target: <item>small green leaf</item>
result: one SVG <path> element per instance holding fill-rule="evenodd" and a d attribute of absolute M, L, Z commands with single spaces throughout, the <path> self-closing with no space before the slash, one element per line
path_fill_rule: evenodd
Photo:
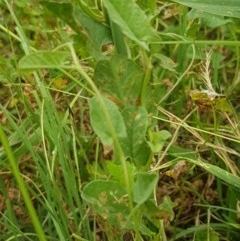
<path fill-rule="evenodd" d="M 161 210 L 164 210 L 165 212 L 170 214 L 169 219 L 171 221 L 173 221 L 174 217 L 175 213 L 174 215 L 174 211 L 173 208 L 177 205 L 173 202 L 172 201 L 170 197 L 166 195 L 167 196 L 164 196 L 163 200 L 159 206 L 160 211 Z"/>
<path fill-rule="evenodd" d="M 31 54 L 25 56 L 19 61 L 18 66 L 20 70 L 25 71 L 31 71 L 40 69 L 45 68 L 49 69 L 52 68 L 63 68 L 67 66 L 66 61 L 69 56 L 70 58 L 70 54 L 67 52 L 53 51 L 55 52 L 39 52 Z"/>
<path fill-rule="evenodd" d="M 174 217 L 174 211 L 173 209 L 176 205 L 171 201 L 170 197 L 169 197 L 165 195 L 163 199 L 163 200 L 159 206 L 157 206 L 155 201 L 154 199 L 150 199 L 145 202 L 141 207 L 142 211 L 143 209 L 144 216 L 145 216 L 149 219 L 154 220 L 152 219 L 157 219 L 172 220 Z"/>
<path fill-rule="evenodd" d="M 155 152 L 160 152 L 162 149 L 167 139 L 169 139 L 171 137 L 171 133 L 165 130 L 162 130 L 158 132 L 151 132 L 149 136 L 150 136 L 150 140 L 149 144 L 151 148 L 152 152 L 157 153 Z"/>
<path fill-rule="evenodd" d="M 157 183 L 158 179 L 158 175 L 154 173 L 138 173 L 136 177 L 136 181 L 133 187 L 133 200 L 138 204 L 142 204 L 149 199 L 151 195 L 152 195 Z"/>
<path fill-rule="evenodd" d="M 113 136 L 115 136 L 119 138 L 123 138 L 127 136 L 126 132 L 126 128 L 121 114 L 116 104 L 104 97 L 102 97 L 103 102 L 104 103 L 100 102 L 99 98 L 95 96 L 89 100 L 90 112 L 90 118 L 93 129 L 98 136 L 101 140 L 104 145 L 112 146 L 113 142 Z M 104 104 L 105 106 L 102 105 Z"/>

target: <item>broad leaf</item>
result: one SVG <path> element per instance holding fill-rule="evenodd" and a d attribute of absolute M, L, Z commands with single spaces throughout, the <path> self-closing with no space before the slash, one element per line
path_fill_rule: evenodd
<path fill-rule="evenodd" d="M 130 104 L 135 105 L 138 99 L 139 95 L 141 89 L 143 76 L 142 71 L 134 62 L 124 57 L 118 55 L 113 57 L 109 60 L 105 60 L 99 61 L 95 69 L 94 79 L 100 90 L 114 99 L 119 105 L 125 106 Z"/>
<path fill-rule="evenodd" d="M 109 146 L 113 145 L 113 142 L 114 136 L 123 138 L 126 137 L 126 130 L 124 122 L 120 112 L 116 104 L 104 97 L 102 97 L 102 102 L 100 101 L 98 97 L 94 97 L 89 100 L 90 112 L 90 116 L 91 124 L 95 132 L 101 140 L 104 145 L 108 145 Z"/>
<path fill-rule="evenodd" d="M 148 43 L 152 41 L 156 41 L 158 38 L 155 31 L 151 26 L 147 17 L 143 11 L 134 1 L 128 0 L 103 0 L 104 5 L 108 12 L 110 20 L 117 24 L 122 30 L 124 34 L 144 48 L 148 50 Z"/>
<path fill-rule="evenodd" d="M 106 165 L 108 172 L 114 180 L 118 180 L 120 184 L 124 187 L 126 186 L 125 176 L 123 175 L 124 169 L 124 168 L 122 164 L 118 164 L 114 162 L 110 161 L 106 161 L 104 165 Z M 126 163 L 126 167 L 128 174 L 129 180 L 129 184 L 131 188 L 133 185 L 134 180 L 134 176 L 136 172 L 136 167 L 133 163 L 127 162 Z"/>
<path fill-rule="evenodd" d="M 97 49 L 99 49 L 105 44 L 107 44 L 111 42 L 112 40 L 110 30 L 105 24 L 98 22 L 89 16 L 79 9 L 75 9 L 74 11 L 74 15 L 73 15 L 77 22 L 84 28 L 88 35 L 90 39 L 90 40 Z"/>
<path fill-rule="evenodd" d="M 82 193 L 82 197 L 85 201 L 91 205 L 92 209 L 104 219 L 108 221 L 111 224 L 119 228 L 125 228 L 127 218 L 129 213 L 128 204 L 126 197 L 126 192 L 118 182 L 101 180 L 95 180 L 88 183 L 84 188 Z"/>
<path fill-rule="evenodd" d="M 145 165 L 148 161 L 150 153 L 150 148 L 147 143 L 145 137 L 147 129 L 148 123 L 148 114 L 145 108 L 144 107 L 140 107 L 130 106 L 123 110 L 122 115 L 124 119 L 126 127 L 127 133 L 127 137 L 121 139 L 121 145 L 123 149 L 125 156 L 130 158 L 135 162 L 137 166 Z"/>
<path fill-rule="evenodd" d="M 142 204 L 147 201 L 150 197 L 152 195 L 157 183 L 158 179 L 158 175 L 154 173 L 138 173 L 136 177 L 136 181 L 133 187 L 133 200 L 138 204 Z"/>
<path fill-rule="evenodd" d="M 238 0 L 200 0 L 202 1 L 196 0 L 171 0 L 173 1 L 190 7 L 206 12 L 213 14 L 224 16 L 226 16 L 240 18 L 240 1 Z"/>
<path fill-rule="evenodd" d="M 44 68 L 50 69 L 51 68 L 63 68 L 67 66 L 66 62 L 70 54 L 67 52 L 53 51 L 55 52 L 39 52 L 24 56 L 19 62 L 18 66 L 20 70 L 27 71 L 31 71 Z"/>

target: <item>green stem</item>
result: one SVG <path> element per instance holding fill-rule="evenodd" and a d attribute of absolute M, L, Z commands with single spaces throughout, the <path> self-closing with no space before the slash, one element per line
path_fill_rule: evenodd
<path fill-rule="evenodd" d="M 32 222 L 37 234 L 40 241 L 46 241 L 46 239 L 41 225 L 36 212 L 31 201 L 31 199 L 26 186 L 23 180 L 18 167 L 18 164 L 15 158 L 12 150 L 8 142 L 7 138 L 3 129 L 1 125 L 0 126 L 0 140 L 6 152 L 12 172 L 15 178 L 18 185 L 23 198 L 24 202 L 29 213 L 30 219 L 31 217 Z"/>
<path fill-rule="evenodd" d="M 146 99 L 147 91 L 151 77 L 152 69 L 152 65 L 145 53 L 143 53 L 144 55 L 145 69 L 145 73 L 142 85 L 140 97 L 141 105 L 144 106 L 146 105 Z"/>
<path fill-rule="evenodd" d="M 234 41 L 216 40 L 175 40 L 171 41 L 171 40 L 169 41 L 163 41 L 153 42 L 150 44 L 155 44 L 160 45 L 158 44 L 165 45 L 176 45 L 185 44 L 190 45 L 188 44 L 201 45 L 208 45 L 217 46 L 215 45 L 221 46 L 219 45 L 228 46 L 240 46 L 240 41 Z"/>
<path fill-rule="evenodd" d="M 131 210 L 133 207 L 133 202 L 131 194 L 131 190 L 129 177 L 126 163 L 124 154 L 122 148 L 120 144 L 117 136 L 107 109 L 101 94 L 94 82 L 88 75 L 84 70 L 80 64 L 77 56 L 72 45 L 70 43 L 68 46 L 72 55 L 73 61 L 76 67 L 76 69 L 87 82 L 92 89 L 99 102 L 100 106 L 102 107 L 103 113 L 106 119 L 107 124 L 108 122 L 109 129 L 113 139 L 114 147 L 116 154 L 116 155 L 119 159 L 123 167 L 123 173 L 125 181 L 125 183 L 128 195 Z"/>

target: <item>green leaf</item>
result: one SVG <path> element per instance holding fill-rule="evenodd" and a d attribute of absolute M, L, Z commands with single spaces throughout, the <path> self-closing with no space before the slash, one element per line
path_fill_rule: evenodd
<path fill-rule="evenodd" d="M 163 199 L 163 200 L 159 206 L 160 211 L 161 210 L 164 210 L 165 212 L 170 214 L 169 219 L 171 221 L 173 221 L 174 217 L 175 213 L 174 215 L 174 210 L 173 210 L 176 205 L 174 202 L 172 202 L 171 198 L 169 196 L 165 195 Z"/>
<path fill-rule="evenodd" d="M 95 69 L 94 78 L 95 82 L 99 87 L 101 91 L 107 94 L 113 98 L 118 103 L 124 106 L 131 104 L 135 105 L 138 99 L 142 84 L 143 74 L 141 69 L 132 61 L 125 57 L 117 55 L 113 57 L 109 60 L 105 60 L 99 61 Z"/>
<path fill-rule="evenodd" d="M 124 170 L 123 165 L 119 164 L 115 164 L 117 163 L 111 161 L 107 161 L 105 164 L 109 174 L 115 179 L 113 180 L 118 180 L 120 184 L 121 184 L 124 188 L 126 183 L 125 178 L 123 174 Z M 134 176 L 136 172 L 136 168 L 134 164 L 129 162 L 126 162 L 126 164 L 129 180 L 130 183 L 129 184 L 131 188 L 133 185 L 134 180 Z"/>
<path fill-rule="evenodd" d="M 203 230 L 196 230 L 195 233 L 195 241 L 207 241 L 205 240 L 214 241 L 219 241 L 219 234 L 212 229 L 209 229 L 209 227 L 207 227 Z"/>
<path fill-rule="evenodd" d="M 117 24 L 110 20 L 109 22 L 110 22 L 111 31 L 113 42 L 114 48 L 116 52 L 117 53 L 123 56 L 128 56 L 127 43 L 126 43 L 124 34 L 123 34 L 121 29 Z"/>
<path fill-rule="evenodd" d="M 120 27 L 125 35 L 134 41 L 148 51 L 148 41 L 156 41 L 158 38 L 155 31 L 151 26 L 146 15 L 137 4 L 132 1 L 128 0 L 103 0 L 104 5 L 108 12 L 110 19 Z"/>
<path fill-rule="evenodd" d="M 84 28 L 87 33 L 87 37 L 88 35 L 90 40 L 96 48 L 100 50 L 100 48 L 104 45 L 109 43 L 113 41 L 112 40 L 110 29 L 105 24 L 98 22 L 92 18 L 88 15 L 84 13 L 81 9 L 75 9 L 73 15 L 77 22 Z"/>
<path fill-rule="evenodd" d="M 153 57 L 155 57 L 160 60 L 161 64 L 162 67 L 171 71 L 175 71 L 174 67 L 175 68 L 176 68 L 178 64 L 176 64 L 173 60 L 166 56 L 158 53 L 157 53 L 153 55 L 155 56 Z"/>
<path fill-rule="evenodd" d="M 225 182 L 239 189 L 240 191 L 240 177 L 236 176 L 229 172 L 217 166 L 210 164 L 206 162 L 203 162 L 199 160 L 195 161 L 196 160 L 190 160 L 195 164 L 201 167 L 210 173 L 219 178 Z"/>
<path fill-rule="evenodd" d="M 73 7 L 73 5 L 69 3 L 63 3 L 55 2 L 43 1 L 40 3 L 44 6 L 56 16 L 69 25 L 76 33 L 81 34 L 82 28 L 86 29 L 85 30 L 85 34 L 87 35 L 91 42 L 95 47 L 95 48 L 100 49 L 102 45 L 106 44 L 112 41 L 111 39 L 111 35 L 110 30 L 107 26 L 102 23 L 97 21 L 92 17 L 87 14 L 80 8 Z"/>
<path fill-rule="evenodd" d="M 80 32 L 80 27 L 75 20 L 73 16 L 73 8 L 72 4 L 64 2 L 50 1 L 41 1 L 40 3 L 46 8 L 53 14 L 69 25 L 76 33 Z"/>
<path fill-rule="evenodd" d="M 240 1 L 238 0 L 200 0 L 202 1 L 196 0 L 171 0 L 173 1 L 202 11 L 217 15 L 233 17 L 240 18 Z"/>
<path fill-rule="evenodd" d="M 156 11 L 157 3 L 156 5 L 156 0 L 138 0 L 137 3 L 143 10 L 150 11 L 151 13 L 155 13 L 153 12 Z"/>
<path fill-rule="evenodd" d="M 101 140 L 104 145 L 112 146 L 113 142 L 114 136 L 123 138 L 126 137 L 126 128 L 121 114 L 116 104 L 104 97 L 102 97 L 103 102 L 104 103 L 100 102 L 99 98 L 95 96 L 89 100 L 90 112 L 90 119 L 93 129 L 98 136 Z"/>
<path fill-rule="evenodd" d="M 128 203 L 126 197 L 126 192 L 118 182 L 112 181 L 99 180 L 95 180 L 90 182 L 83 188 L 82 197 L 85 201 L 91 205 L 93 211 L 94 211 L 111 224 L 119 228 L 124 228 L 129 212 Z"/>
<path fill-rule="evenodd" d="M 194 159 L 196 156 L 196 152 L 190 149 L 186 149 L 181 147 L 176 146 L 172 146 L 169 148 L 168 155 L 175 158 L 176 158 L 180 157 L 184 159 L 185 158 Z"/>
<path fill-rule="evenodd" d="M 197 34 L 199 31 L 200 27 L 201 27 L 199 23 L 194 23 L 188 27 L 186 32 L 186 36 L 189 38 L 194 38 L 192 39 L 196 38 Z"/>
<path fill-rule="evenodd" d="M 151 148 L 152 152 L 160 152 L 162 149 L 167 139 L 169 139 L 171 137 L 171 133 L 165 130 L 162 130 L 158 132 L 151 132 L 150 135 L 150 140 L 149 144 Z"/>
<path fill-rule="evenodd" d="M 138 173 L 136 176 L 136 181 L 133 187 L 133 200 L 138 204 L 142 204 L 149 199 L 151 195 L 152 195 L 157 183 L 158 179 L 158 175 L 154 173 Z"/>
<path fill-rule="evenodd" d="M 160 205 L 158 207 L 154 199 L 150 199 L 145 202 L 141 207 L 142 210 L 144 214 L 144 216 L 151 220 L 153 219 L 157 219 L 172 220 L 174 217 L 174 211 L 173 209 L 176 205 L 171 201 L 170 197 L 165 195 Z"/>
<path fill-rule="evenodd" d="M 205 12 L 203 12 L 199 10 L 194 9 L 190 11 L 187 16 L 188 16 L 188 19 L 191 20 L 200 19 L 200 20 L 202 24 L 207 26 L 211 28 L 216 28 L 225 25 L 230 22 L 232 21 L 228 19 L 226 19 L 222 16 L 219 16 Z"/>
<path fill-rule="evenodd" d="M 121 145 L 123 149 L 125 156 L 130 158 L 134 161 L 137 166 L 145 165 L 148 161 L 150 153 L 150 149 L 145 139 L 148 123 L 148 114 L 145 108 L 143 107 L 139 107 L 132 106 L 125 108 L 122 113 L 125 122 L 127 134 L 126 138 L 121 139 Z"/>
<path fill-rule="evenodd" d="M 18 68 L 23 71 L 31 71 L 40 69 L 45 68 L 49 69 L 52 68 L 63 68 L 67 66 L 66 62 L 67 60 L 70 56 L 71 55 L 67 52 L 53 51 L 55 52 L 39 52 L 31 54 L 25 56 L 20 60 L 18 64 Z"/>

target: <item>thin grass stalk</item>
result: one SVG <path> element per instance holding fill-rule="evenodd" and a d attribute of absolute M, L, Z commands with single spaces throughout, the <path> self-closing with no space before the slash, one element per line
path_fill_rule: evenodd
<path fill-rule="evenodd" d="M 17 161 L 14 156 L 13 152 L 10 146 L 9 145 L 7 138 L 2 127 L 2 125 L 0 125 L 0 139 L 6 152 L 12 172 L 15 178 L 18 185 L 23 198 L 25 204 L 28 211 L 34 227 L 40 241 L 46 241 L 45 235 L 39 220 L 37 214 L 31 201 L 31 199 L 27 190 L 27 187 L 24 182 L 20 174 L 20 170 L 19 170 Z"/>

